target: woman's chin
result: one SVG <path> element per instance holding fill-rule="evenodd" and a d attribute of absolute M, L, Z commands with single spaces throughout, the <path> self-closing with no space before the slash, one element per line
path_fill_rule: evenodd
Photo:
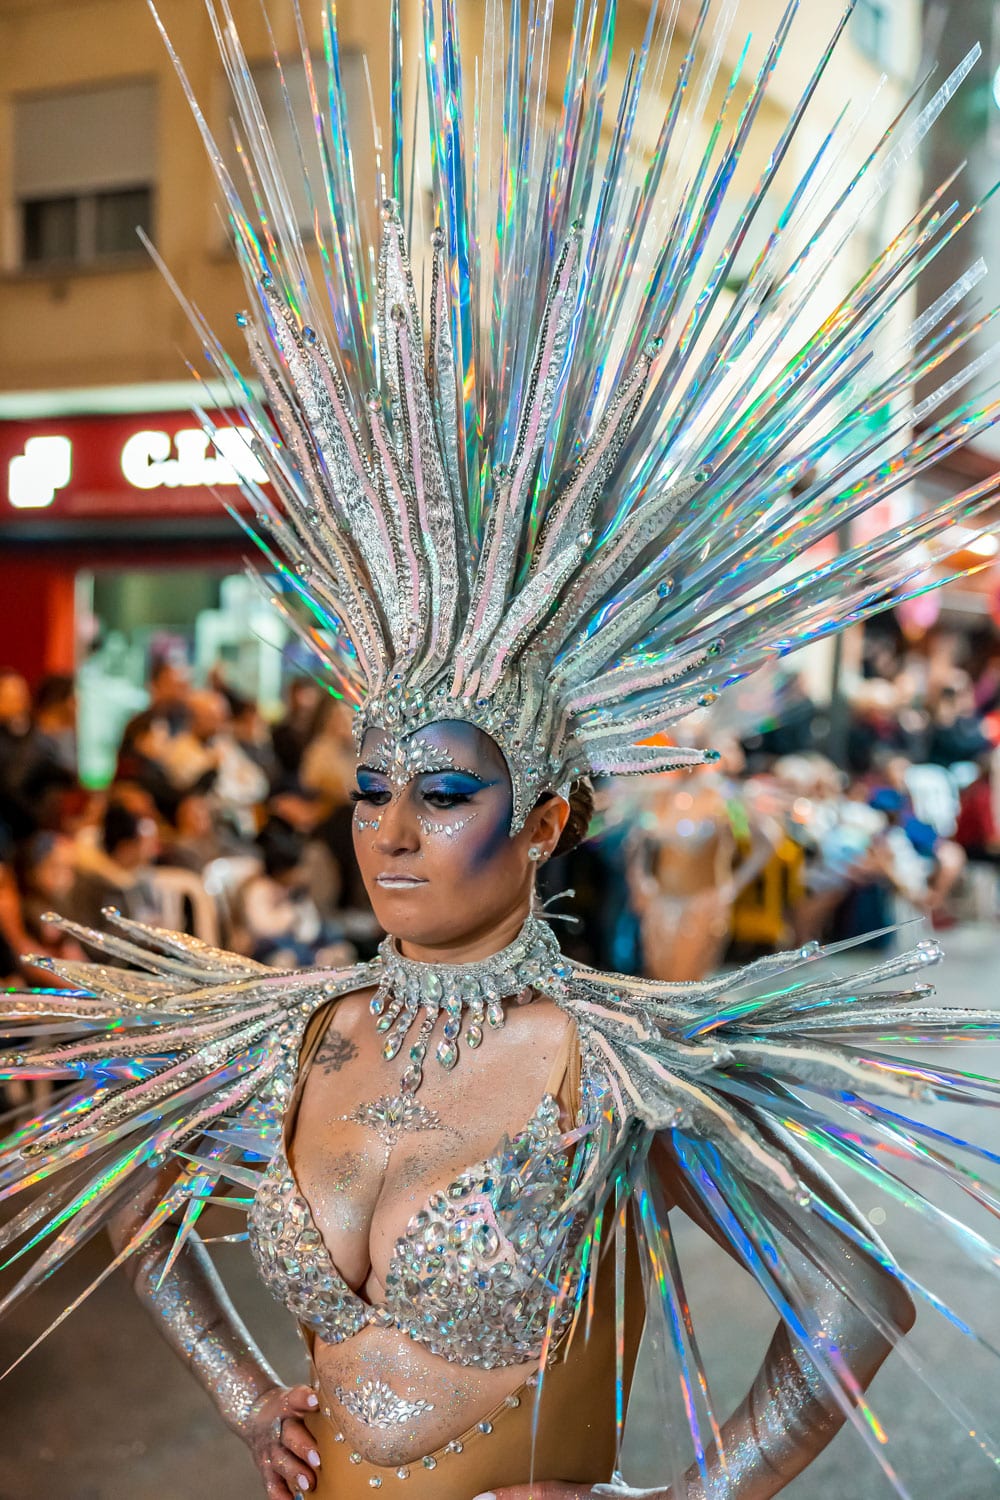
<path fill-rule="evenodd" d="M 400 944 L 411 945 L 417 949 L 442 950 L 461 944 L 465 935 L 464 931 L 440 925 L 441 911 L 417 910 L 418 903 L 412 898 L 408 900 L 373 902 L 376 918 L 385 932 Z"/>

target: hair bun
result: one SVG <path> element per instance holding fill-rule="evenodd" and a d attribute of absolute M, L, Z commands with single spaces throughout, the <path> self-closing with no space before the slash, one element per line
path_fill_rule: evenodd
<path fill-rule="evenodd" d="M 569 793 L 569 817 L 552 857 L 558 857 L 569 853 L 580 845 L 586 838 L 594 812 L 595 804 L 593 787 L 589 778 L 584 777 L 572 782 Z"/>

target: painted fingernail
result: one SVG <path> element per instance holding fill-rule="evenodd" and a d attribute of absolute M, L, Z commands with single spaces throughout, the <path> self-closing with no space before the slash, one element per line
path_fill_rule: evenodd
<path fill-rule="evenodd" d="M 314 1468 L 317 1468 L 321 1466 L 321 1459 L 319 1453 L 314 1449 L 307 1452 L 307 1459 Z"/>
<path fill-rule="evenodd" d="M 298 1482 L 300 1489 L 304 1492 L 308 1492 L 310 1485 L 310 1479 L 304 1475 L 300 1475 L 298 1478 Z"/>
<path fill-rule="evenodd" d="M 319 1407 L 319 1398 L 315 1393 L 311 1393 L 307 1398 L 306 1402 L 307 1406 L 314 1408 Z"/>

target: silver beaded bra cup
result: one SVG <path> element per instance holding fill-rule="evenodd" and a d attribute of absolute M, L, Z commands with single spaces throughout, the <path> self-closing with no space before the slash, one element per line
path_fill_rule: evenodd
<path fill-rule="evenodd" d="M 471 1049 L 482 1044 L 485 1024 L 497 1030 L 504 1025 L 503 999 L 534 990 L 552 995 L 560 991 L 571 970 L 549 928 L 530 914 L 517 938 L 508 947 L 482 960 L 460 965 L 434 965 L 408 959 L 400 954 L 392 937 L 384 939 L 379 951 L 382 969 L 378 987 L 370 1003 L 378 1031 L 387 1034 L 382 1053 L 388 1061 L 397 1056 L 416 1020 L 421 1017 L 416 1038 L 409 1050 L 409 1060 L 400 1085 L 404 1094 L 413 1094 L 419 1088 L 431 1033 L 442 1010 L 447 1018 L 435 1054 L 440 1065 L 449 1070 L 457 1064 L 464 1012 L 469 1013 L 464 1038 Z"/>

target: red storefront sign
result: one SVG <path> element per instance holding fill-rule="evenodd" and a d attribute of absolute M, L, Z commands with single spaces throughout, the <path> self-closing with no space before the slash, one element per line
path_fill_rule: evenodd
<path fill-rule="evenodd" d="M 53 522 L 177 517 L 220 517 L 223 501 L 240 504 L 239 476 L 266 484 L 266 475 L 249 447 L 249 432 L 227 413 L 214 416 L 221 431 L 214 444 L 189 411 L 122 416 L 86 416 L 0 423 L 0 528 L 30 521 L 35 529 L 50 516 Z"/>

